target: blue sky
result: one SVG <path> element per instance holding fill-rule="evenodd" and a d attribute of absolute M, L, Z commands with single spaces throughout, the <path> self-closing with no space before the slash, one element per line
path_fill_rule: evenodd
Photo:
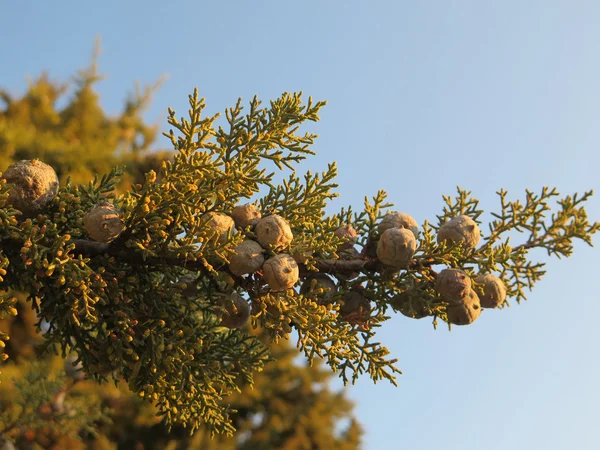
<path fill-rule="evenodd" d="M 562 194 L 599 187 L 600 100 L 600 3 L 595 1 L 429 1 L 317 2 L 247 1 L 227 2 L 159 1 L 45 2 L 0 0 L 0 86 L 22 92 L 26 77 L 47 69 L 54 78 L 65 79 L 87 63 L 96 34 L 102 37 L 101 69 L 110 76 L 99 87 L 104 107 L 116 113 L 135 80 L 150 83 L 165 73 L 169 76 L 146 116 L 165 127 L 167 105 L 185 113 L 188 94 L 197 86 L 213 113 L 233 104 L 238 97 L 272 99 L 284 91 L 299 91 L 329 102 L 314 130 L 321 135 L 314 148 L 319 154 L 303 165 L 303 169 L 324 170 L 328 161 L 338 161 L 341 198 L 332 204 L 331 211 L 349 203 L 359 208 L 364 197 L 384 188 L 399 210 L 412 214 L 419 222 L 436 217 L 442 206 L 441 195 L 454 193 L 456 184 L 473 191 L 487 210 L 498 206 L 495 192 L 503 186 L 515 196 L 544 185 L 557 186 Z M 363 379 L 348 392 L 357 403 L 356 413 L 366 429 L 366 450 L 457 448 L 463 450 L 600 449 L 597 427 L 600 405 L 597 315 L 600 311 L 596 269 L 599 250 L 578 243 L 572 259 L 548 262 L 548 274 L 524 304 L 487 313 L 470 327 L 434 331 L 429 323 L 395 316 L 379 334 L 405 371 L 397 388 Z M 600 199 L 594 197 L 587 208 L 592 219 L 600 219 Z"/>

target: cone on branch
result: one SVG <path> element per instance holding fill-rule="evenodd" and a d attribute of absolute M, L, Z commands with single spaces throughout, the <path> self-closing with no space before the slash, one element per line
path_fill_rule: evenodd
<path fill-rule="evenodd" d="M 393 309 L 399 312 L 405 316 L 414 319 L 420 319 L 433 315 L 426 306 L 422 299 L 422 294 L 413 290 L 409 289 L 405 291 L 397 294 L 389 302 Z"/>
<path fill-rule="evenodd" d="M 447 221 L 439 228 L 437 237 L 438 243 L 441 243 L 447 241 L 453 244 L 462 242 L 462 246 L 467 249 L 475 249 L 480 240 L 481 236 L 479 228 L 476 222 L 468 216 L 464 215 L 460 215 Z"/>
<path fill-rule="evenodd" d="M 350 225 L 347 225 L 340 227 L 334 231 L 334 235 L 339 238 L 344 240 L 344 242 L 338 246 L 338 250 L 345 250 L 353 247 L 356 243 L 358 238 L 358 234 L 356 230 Z"/>
<path fill-rule="evenodd" d="M 337 285 L 327 274 L 316 273 L 310 275 L 304 280 L 300 289 L 300 293 L 306 295 L 315 292 L 320 293 L 322 299 L 326 302 L 331 301 L 337 290 Z"/>
<path fill-rule="evenodd" d="M 246 204 L 240 205 L 234 207 L 231 215 L 237 227 L 244 229 L 250 226 L 255 226 L 260 220 L 262 216 L 258 208 L 253 204 Z"/>
<path fill-rule="evenodd" d="M 118 237 L 124 229 L 124 225 L 119 212 L 113 204 L 106 202 L 102 202 L 94 207 L 86 213 L 83 219 L 85 229 L 89 237 L 96 241 L 104 243 L 110 243 Z"/>
<path fill-rule="evenodd" d="M 261 246 L 270 250 L 280 250 L 285 248 L 293 241 L 293 235 L 289 224 L 285 219 L 278 215 L 270 215 L 260 219 L 255 228 L 257 239 Z"/>
<path fill-rule="evenodd" d="M 386 230 L 394 228 L 403 228 L 411 231 L 416 238 L 418 234 L 418 225 L 415 219 L 411 216 L 405 213 L 394 211 L 387 213 L 379 224 L 378 229 L 381 236 Z"/>
<path fill-rule="evenodd" d="M 265 260 L 264 255 L 265 250 L 256 242 L 247 238 L 235 248 L 235 254 L 230 257 L 229 270 L 235 275 L 239 276 L 254 273 L 261 269 Z"/>
<path fill-rule="evenodd" d="M 355 247 L 351 247 L 339 251 L 339 259 L 343 261 L 348 261 L 355 260 L 360 258 L 360 253 Z M 350 270 L 339 270 L 335 272 L 336 279 L 345 280 L 351 280 L 359 276 L 361 272 Z"/>
<path fill-rule="evenodd" d="M 339 310 L 340 316 L 349 323 L 358 324 L 363 324 L 368 320 L 371 310 L 371 304 L 362 291 L 362 289 L 358 288 L 350 291 L 343 297 L 341 306 Z"/>
<path fill-rule="evenodd" d="M 437 276 L 435 282 L 435 287 L 437 291 L 442 297 L 446 301 L 451 304 L 460 303 L 471 290 L 472 284 L 470 277 L 463 271 L 459 269 L 443 269 Z"/>
<path fill-rule="evenodd" d="M 299 269 L 297 263 L 290 255 L 282 253 L 268 259 L 263 266 L 263 275 L 272 292 L 277 292 L 289 289 L 298 281 L 299 275 Z"/>
<path fill-rule="evenodd" d="M 499 278 L 491 274 L 484 275 L 480 275 L 475 278 L 475 282 L 479 285 L 474 288 L 479 297 L 482 308 L 496 308 L 502 305 L 506 298 L 506 287 L 503 281 Z"/>
<path fill-rule="evenodd" d="M 219 212 L 210 212 L 202 215 L 202 220 L 206 227 L 210 227 L 217 234 L 219 243 L 223 243 L 227 241 L 229 234 L 234 228 L 234 220 L 229 216 L 223 213 Z"/>
<path fill-rule="evenodd" d="M 250 306 L 246 300 L 238 293 L 234 291 L 222 301 L 221 305 L 225 309 L 225 313 L 222 314 L 221 320 L 221 324 L 226 327 L 232 329 L 237 329 L 242 327 L 247 323 L 250 316 Z"/>
<path fill-rule="evenodd" d="M 59 182 L 56 173 L 52 167 L 37 159 L 31 160 L 23 160 L 16 162 L 7 168 L 1 176 L 9 184 L 11 188 L 8 199 L 9 203 L 16 209 L 20 211 L 27 216 L 35 215 L 45 208 L 57 195 L 59 187 Z"/>
<path fill-rule="evenodd" d="M 447 314 L 448 322 L 455 325 L 467 325 L 472 323 L 481 315 L 481 307 L 479 298 L 474 291 L 470 290 L 461 300 L 462 301 L 447 306 Z"/>
<path fill-rule="evenodd" d="M 377 245 L 377 256 L 382 263 L 395 268 L 407 268 L 416 250 L 416 240 L 413 232 L 408 229 L 400 228 L 389 228 L 381 235 Z"/>

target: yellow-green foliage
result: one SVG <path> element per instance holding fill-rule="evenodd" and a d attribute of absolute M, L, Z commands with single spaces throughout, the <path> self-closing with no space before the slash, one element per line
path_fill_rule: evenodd
<path fill-rule="evenodd" d="M 342 393 L 336 394 L 328 390 L 327 381 L 331 375 L 316 364 L 310 367 L 299 364 L 295 358 L 298 351 L 285 340 L 274 345 L 265 333 L 260 338 L 274 360 L 263 371 L 254 374 L 255 390 L 240 376 L 235 381 L 242 392 L 233 391 L 216 406 L 218 411 L 227 408 L 233 424 L 246 438 L 220 436 L 211 440 L 211 427 L 201 426 L 191 438 L 188 430 L 175 423 L 170 434 L 157 416 L 157 407 L 131 391 L 127 383 L 119 383 L 118 389 L 111 383 L 97 384 L 93 377 L 110 376 L 120 379 L 119 374 L 99 365 L 87 366 L 87 379 L 76 383 L 64 378 L 62 358 L 50 355 L 57 347 L 50 336 L 59 324 L 49 323 L 36 313 L 44 299 L 17 291 L 14 285 L 2 295 L 0 306 L 0 344 L 5 351 L 0 357 L 10 360 L 0 368 L 0 396 L 1 400 L 0 437 L 12 439 L 19 448 L 92 448 L 97 449 L 132 448 L 143 444 L 145 448 L 255 448 L 261 446 L 276 448 L 295 448 L 299 445 L 338 449 L 356 449 L 360 443 L 360 428 L 355 422 L 342 434 L 338 434 L 340 419 L 351 418 L 351 406 Z M 30 83 L 27 91 L 21 98 L 3 91 L 0 103 L 0 149 L 1 171 L 19 159 L 42 157 L 61 175 L 61 185 L 65 188 L 47 213 L 66 232 L 84 238 L 89 237 L 82 227 L 85 210 L 103 197 L 94 186 L 68 187 L 67 177 L 76 183 L 89 181 L 94 173 L 110 171 L 113 164 L 128 165 L 115 192 L 127 190 L 131 181 L 144 183 L 146 173 L 155 169 L 161 181 L 161 163 L 172 158 L 173 151 L 148 152 L 147 148 L 153 140 L 154 127 L 147 127 L 141 118 L 141 108 L 133 108 L 129 99 L 124 110 L 146 135 L 128 144 L 122 139 L 115 139 L 121 122 L 103 111 L 93 90 L 99 77 L 90 76 L 85 88 L 81 89 L 81 78 L 73 93 L 44 75 Z M 50 263 L 34 277 L 42 283 L 51 280 L 67 289 L 72 277 L 80 277 L 78 264 L 62 266 L 60 260 L 57 265 Z M 36 216 L 31 229 L 42 233 L 22 247 L 38 253 L 55 235 L 55 231 L 35 228 L 38 224 Z M 8 189 L 2 188 L 0 215 L 3 236 L 17 213 L 6 204 Z M 199 291 L 189 283 L 198 277 L 189 272 L 187 276 L 177 277 L 173 290 L 189 284 L 181 293 L 192 296 Z M 88 105 L 70 118 L 71 126 L 44 118 L 66 116 L 65 110 L 74 109 L 73 105 Z M 121 313 L 111 301 L 104 317 L 112 328 L 121 318 Z M 93 141 L 93 145 L 68 147 L 73 127 L 81 130 L 81 141 Z M 1 252 L 0 281 L 5 289 L 10 260 Z M 61 393 L 66 393 L 64 400 L 65 409 L 56 410 L 48 398 Z M 34 403 L 24 404 L 19 394 L 21 388 L 33 393 Z M 93 297 L 82 295 L 80 301 L 88 307 L 100 308 Z M 99 133 L 97 128 L 83 124 L 104 123 L 112 132 Z M 222 287 L 234 281 L 221 272 L 219 279 Z M 56 93 L 40 102 L 39 91 Z M 95 63 L 80 74 L 96 74 Z M 109 180 L 96 180 L 107 189 L 114 187 Z M 36 359 L 44 362 L 29 368 L 28 361 Z M 35 405 L 41 405 L 44 414 L 37 414 Z M 90 316 L 83 318 L 84 325 L 94 315 L 90 308 Z M 168 353 L 175 347 L 167 344 L 164 352 Z M 218 346 L 218 338 L 211 338 L 213 346 Z M 47 378 L 60 381 L 50 385 Z M 148 101 L 150 90 L 142 94 Z M 59 260 L 65 253 L 57 250 Z M 71 148 L 68 155 L 63 148 Z"/>
<path fill-rule="evenodd" d="M 481 226 L 477 199 L 461 189 L 455 199 L 448 198 L 435 228 L 427 222 L 420 227 L 416 251 L 405 269 L 387 267 L 377 260 L 378 225 L 391 206 L 383 190 L 365 203 L 363 212 L 354 213 L 348 208 L 329 218 L 323 213 L 328 200 L 334 197 L 336 166 L 332 163 L 323 174 L 305 174 L 303 181 L 294 171 L 295 164 L 313 153 L 311 147 L 316 135 L 300 132 L 302 123 L 316 120 L 324 103 L 286 93 L 264 106 L 255 97 L 245 113 L 240 102 L 225 112 L 225 126 L 219 125 L 220 115 L 204 116 L 205 103 L 196 90 L 189 98 L 189 116 L 180 118 L 170 109 L 168 121 L 173 130 L 165 134 L 171 140 L 176 155 L 121 195 L 113 191 L 123 170 L 116 168 L 85 186 L 64 182 L 52 203 L 38 217 L 24 220 L 6 201 L 10 185 L 0 185 L 0 237 L 2 244 L 3 290 L 27 291 L 40 316 L 53 330 L 44 339 L 62 350 L 77 352 L 85 372 L 99 381 L 111 376 L 124 381 L 132 391 L 155 405 L 168 424 L 180 424 L 194 431 L 202 426 L 216 432 L 231 433 L 235 430 L 222 399 L 238 391 L 240 384 L 251 384 L 255 374 L 269 367 L 268 346 L 245 329 L 229 329 L 221 326 L 222 300 L 234 290 L 244 296 L 252 307 L 251 328 L 261 327 L 274 342 L 297 331 L 299 347 L 310 361 L 320 357 L 347 382 L 367 373 L 374 381 L 386 379 L 395 384 L 396 361 L 376 338 L 376 331 L 401 295 L 410 290 L 410 315 L 431 314 L 434 326 L 439 319 L 446 321 L 448 303 L 435 292 L 436 265 L 461 269 L 470 277 L 494 272 L 506 283 L 508 296 L 519 301 L 543 274 L 543 263 L 530 260 L 529 250 L 542 247 L 551 255 L 570 256 L 574 238 L 590 243 L 600 224 L 589 222 L 582 204 L 592 193 L 561 198 L 555 210 L 549 202 L 558 192 L 545 187 L 539 195 L 527 192 L 525 203 L 509 201 L 506 192 L 500 191 L 501 209 L 477 248 L 436 239 L 435 230 L 452 218 L 464 214 Z M 326 305 L 316 293 L 299 294 L 297 287 L 281 291 L 270 289 L 260 271 L 243 278 L 228 273 L 229 260 L 243 239 L 256 239 L 252 226 L 222 235 L 202 217 L 213 211 L 231 216 L 235 205 L 257 200 L 263 217 L 276 213 L 289 224 L 294 239 L 281 248 L 265 248 L 267 261 L 278 254 L 309 250 L 311 255 L 300 268 L 301 279 L 315 272 L 327 272 L 336 278 L 338 288 Z M 110 245 L 87 240 L 82 216 L 100 201 L 112 202 L 121 213 L 125 229 Z M 361 253 L 341 259 L 338 250 L 345 239 L 335 235 L 335 229 L 350 224 L 358 231 Z M 359 293 L 365 304 L 351 311 L 343 306 L 350 293 Z M 281 185 L 274 185 L 273 164 L 278 171 L 293 171 Z M 191 275 L 196 281 L 194 295 L 177 281 Z M 512 246 L 506 234 L 526 230 L 522 242 Z M 98 127 L 93 120 L 84 126 Z"/>

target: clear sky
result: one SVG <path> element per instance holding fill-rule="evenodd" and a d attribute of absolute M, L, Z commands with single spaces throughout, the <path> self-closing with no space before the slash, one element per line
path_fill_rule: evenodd
<path fill-rule="evenodd" d="M 359 208 L 365 195 L 385 188 L 399 210 L 410 213 L 420 222 L 441 212 L 441 195 L 453 193 L 456 185 L 472 190 L 487 210 L 499 206 L 494 192 L 503 187 L 516 196 L 544 185 L 557 186 L 562 194 L 599 187 L 600 145 L 600 2 L 592 0 L 413 1 L 137 1 L 59 2 L 0 0 L 0 86 L 23 91 L 26 77 L 45 69 L 60 80 L 87 64 L 96 34 L 102 37 L 101 69 L 110 76 L 98 87 L 105 107 L 116 113 L 134 80 L 151 83 L 164 73 L 169 76 L 146 116 L 166 127 L 167 105 L 185 114 L 188 95 L 196 85 L 213 113 L 233 104 L 238 97 L 272 99 L 284 91 L 299 91 L 329 101 L 315 130 L 321 135 L 314 149 L 318 152 L 303 168 L 324 169 L 327 161 L 338 161 L 341 198 L 332 205 L 331 211 L 349 203 Z M 397 388 L 363 379 L 348 392 L 357 403 L 356 413 L 366 429 L 366 450 L 397 449 L 425 450 L 443 448 L 467 450 L 599 449 L 600 387 L 598 250 L 579 243 L 572 259 L 550 261 L 547 276 L 532 293 L 528 302 L 500 311 L 487 311 L 473 326 L 434 331 L 426 319 L 417 321 L 395 316 L 379 334 L 404 369 Z M 592 218 L 600 220 L 600 198 L 592 198 L 588 211 Z"/>

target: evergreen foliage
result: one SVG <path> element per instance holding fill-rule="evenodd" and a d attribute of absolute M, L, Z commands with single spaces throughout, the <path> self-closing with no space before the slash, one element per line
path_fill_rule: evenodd
<path fill-rule="evenodd" d="M 255 97 L 244 110 L 241 100 L 224 115 L 205 115 L 205 103 L 196 90 L 190 95 L 188 116 L 179 117 L 169 109 L 170 140 L 176 153 L 122 193 L 114 191 L 125 171 L 116 167 L 85 185 L 65 179 L 53 201 L 36 217 L 26 217 L 9 203 L 10 183 L 0 185 L 1 287 L 0 314 L 15 315 L 15 291 L 25 292 L 41 323 L 49 325 L 44 337 L 45 347 L 65 355 L 74 351 L 86 374 L 100 383 L 111 378 L 125 382 L 131 391 L 154 405 L 168 426 L 228 435 L 234 433 L 236 417 L 228 404 L 246 386 L 257 382 L 257 375 L 273 368 L 268 342 L 284 342 L 295 330 L 298 347 L 312 364 L 322 359 L 347 383 L 363 375 L 396 383 L 396 361 L 377 339 L 376 331 L 396 310 L 412 318 L 432 317 L 432 323 L 469 324 L 481 315 L 477 276 L 494 273 L 506 289 L 505 307 L 510 298 L 520 301 L 544 274 L 544 262 L 536 259 L 534 249 L 545 249 L 550 256 L 571 256 L 576 238 L 590 244 L 600 224 L 588 220 L 584 206 L 592 191 L 561 198 L 555 188 L 542 188 L 539 194 L 527 191 L 524 200 L 510 200 L 505 190 L 499 191 L 500 209 L 484 228 L 478 202 L 469 192 L 459 188 L 456 197 L 444 197 L 445 205 L 435 221 L 422 223 L 415 236 L 411 219 L 392 228 L 401 228 L 402 239 L 391 239 L 391 258 L 378 258 L 381 233 L 379 226 L 392 207 L 384 190 L 367 199 L 361 212 L 346 208 L 331 217 L 325 214 L 326 203 L 337 195 L 335 162 L 321 173 L 296 174 L 295 165 L 310 155 L 316 135 L 300 131 L 304 122 L 317 121 L 324 102 L 315 102 L 299 93 L 285 93 L 265 106 Z M 91 240 L 83 216 L 102 202 L 111 203 L 122 219 L 122 232 L 109 243 Z M 81 136 L 107 129 L 104 121 L 92 120 L 74 124 L 83 112 L 75 106 L 93 97 L 80 86 L 74 106 L 58 116 L 81 149 L 93 143 Z M 238 245 L 247 240 L 258 240 L 264 251 L 264 268 L 243 276 L 233 274 L 228 267 Z M 234 207 L 254 202 L 263 217 L 257 226 L 233 227 L 234 220 L 216 221 L 214 213 L 231 217 Z M 230 326 L 227 317 L 239 314 L 231 296 L 241 296 L 251 308 L 249 329 Z M 333 295 L 320 289 L 298 289 L 306 279 L 311 283 L 316 272 L 329 274 L 338 286 Z M 292 426 L 281 416 L 274 420 L 266 411 L 253 436 Z M 303 448 L 317 430 L 307 423 L 288 448 Z M 443 268 L 461 269 L 461 276 L 442 289 L 436 279 Z M 286 436 L 270 437 L 248 448 L 284 447 Z M 335 231 L 350 224 L 357 233 L 356 246 L 348 246 L 348 239 Z M 311 401 L 308 393 L 307 406 L 316 415 L 330 406 Z M 341 448 L 356 440 L 357 429 L 351 426 Z M 280 184 L 274 181 L 278 172 L 289 172 Z M 267 228 L 260 222 L 278 216 Z M 262 232 L 276 238 L 262 239 Z M 248 330 L 264 330 L 260 336 Z M 395 263 L 399 253 L 403 264 Z"/>
<path fill-rule="evenodd" d="M 194 295 L 205 291 L 195 285 L 199 272 L 176 268 L 162 272 L 158 265 L 144 269 L 149 257 L 178 258 L 176 253 L 141 252 L 125 255 L 126 265 L 110 254 L 94 262 L 84 256 L 102 252 L 86 230 L 86 214 L 97 204 L 108 199 L 130 214 L 132 236 L 139 238 L 148 219 L 145 203 L 139 203 L 140 185 L 151 186 L 144 174 L 159 172 L 158 180 L 162 181 L 161 165 L 173 160 L 173 151 L 149 151 L 157 129 L 146 125 L 140 115 L 154 89 L 148 88 L 127 99 L 123 113 L 110 118 L 101 107 L 93 86 L 103 78 L 97 73 L 96 54 L 90 67 L 75 77 L 75 89 L 70 95 L 70 85 L 51 81 L 45 74 L 30 83 L 23 97 L 1 92 L 4 107 L 0 109 L 0 158 L 3 170 L 16 161 L 41 158 L 55 168 L 61 182 L 61 192 L 40 216 L 24 218 L 8 202 L 9 185 L 1 186 L 2 251 L 0 327 L 3 363 L 0 387 L 0 435 L 22 448 L 290 448 L 327 447 L 352 450 L 360 445 L 361 428 L 351 416 L 352 406 L 342 393 L 332 393 L 326 384 L 332 374 L 316 365 L 309 367 L 295 361 L 298 352 L 284 340 L 274 344 L 261 329 L 231 331 L 219 324 L 228 305 L 198 300 Z M 178 417 L 176 394 L 184 394 L 197 409 L 195 423 L 196 433 L 191 437 L 181 423 L 172 423 L 170 433 L 156 412 Z M 189 352 L 185 359 L 201 355 L 190 367 L 202 373 L 194 394 L 184 386 L 172 389 L 181 379 L 181 350 Z M 158 357 L 154 368 L 132 363 L 137 355 L 142 362 L 150 350 L 140 348 L 150 342 Z M 141 380 L 160 370 L 155 392 L 146 387 L 145 398 L 139 397 Z M 15 266 L 10 256 L 23 250 L 33 257 L 31 264 L 22 258 Z M 212 435 L 213 424 L 222 431 L 238 429 L 234 436 Z M 246 368 L 262 364 L 270 357 L 271 361 L 262 372 L 252 373 Z M 34 275 L 20 279 L 17 271 L 35 267 Z M 123 362 L 129 366 L 128 379 L 120 374 Z M 176 193 L 163 201 L 176 207 Z M 152 310 L 136 310 L 144 299 Z M 113 377 L 119 384 L 95 382 Z M 89 184 L 95 173 L 109 173 Z M 350 420 L 348 427 L 340 431 L 341 420 Z M 138 313 L 152 315 L 150 323 Z M 135 237 L 120 252 L 135 244 Z M 224 422 L 225 410 L 232 423 Z M 133 193 L 125 193 L 132 182 Z M 146 397 L 160 399 L 151 404 Z M 144 271 L 139 283 L 133 280 Z M 222 287 L 228 280 L 216 280 Z M 116 346 L 115 337 L 124 343 Z M 211 423 L 210 410 L 216 417 Z M 19 236 L 29 236 L 21 243 Z M 83 365 L 86 371 L 75 371 Z M 74 242 L 79 248 L 69 249 Z M 214 291 L 213 300 L 221 293 Z"/>

